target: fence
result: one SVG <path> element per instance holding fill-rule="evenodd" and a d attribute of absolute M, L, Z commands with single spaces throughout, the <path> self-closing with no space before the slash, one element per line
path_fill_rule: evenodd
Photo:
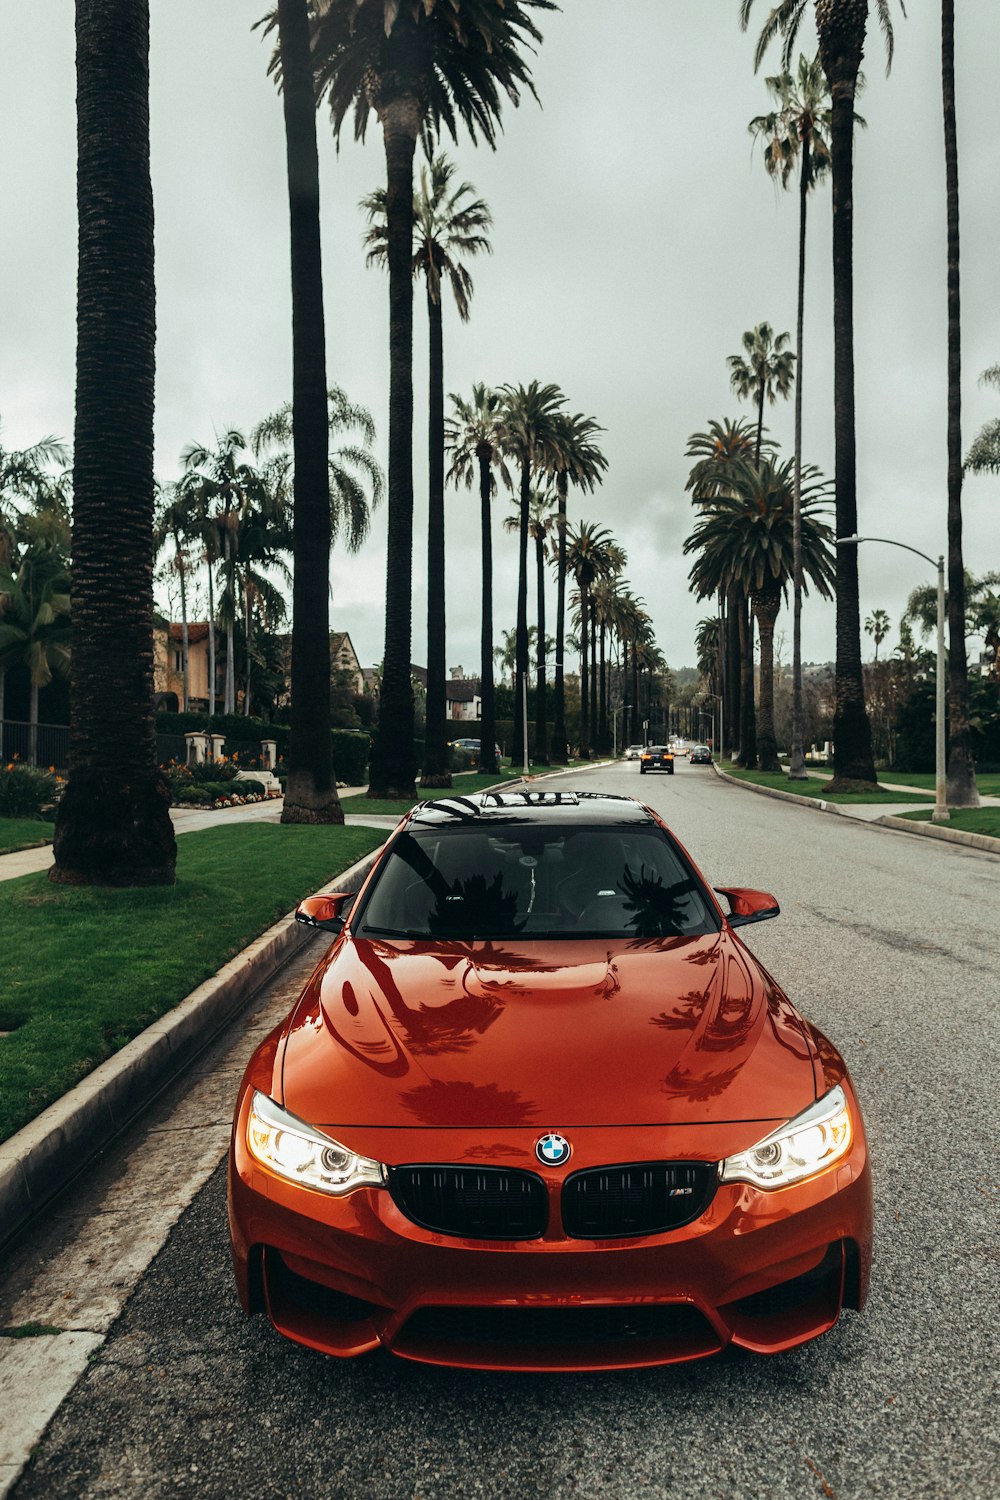
<path fill-rule="evenodd" d="M 60 772 L 68 767 L 69 753 L 69 727 L 64 725 L 32 724 L 2 719 L 0 723 L 0 763 L 6 765 L 16 760 L 25 765 L 52 766 Z M 157 734 L 156 738 L 156 754 L 158 764 L 164 765 L 173 760 L 180 763 L 187 763 L 188 747 L 184 734 Z M 260 741 L 233 746 L 241 751 L 241 758 L 260 757 Z"/>

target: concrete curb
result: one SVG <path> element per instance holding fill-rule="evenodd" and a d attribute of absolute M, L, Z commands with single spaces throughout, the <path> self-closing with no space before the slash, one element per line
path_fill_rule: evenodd
<path fill-rule="evenodd" d="M 278 971 L 286 961 L 318 937 L 315 931 L 296 923 L 291 912 L 256 939 L 212 977 L 0 1146 L 0 1245 L 8 1240 L 136 1117 L 166 1085 L 175 1079 Z M 377 849 L 323 887 L 323 892 L 359 889 L 379 854 Z"/>
<path fill-rule="evenodd" d="M 875 819 L 854 819 L 870 827 L 908 833 L 972 847 L 1000 859 L 1000 839 L 948 828 L 936 824 L 916 822 L 888 814 Z M 828 802 L 822 799 L 810 798 L 745 781 L 723 772 L 713 763 L 713 769 L 718 777 L 732 784 L 768 797 L 793 802 L 816 811 L 831 813 L 850 818 L 851 814 L 841 805 Z"/>
<path fill-rule="evenodd" d="M 1000 839 L 989 836 L 946 827 L 936 824 L 912 821 L 887 814 L 872 822 L 871 826 L 879 826 L 894 831 L 906 832 L 978 849 L 1000 859 Z"/>
<path fill-rule="evenodd" d="M 823 799 L 811 798 L 746 781 L 721 771 L 713 761 L 712 767 L 717 777 L 731 784 L 774 799 L 789 801 L 812 810 L 844 816 L 842 806 L 830 803 Z"/>

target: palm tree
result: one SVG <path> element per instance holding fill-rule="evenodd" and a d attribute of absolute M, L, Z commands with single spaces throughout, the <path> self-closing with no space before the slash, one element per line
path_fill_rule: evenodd
<path fill-rule="evenodd" d="M 512 482 L 504 460 L 505 431 L 502 418 L 502 400 L 499 394 L 480 383 L 473 386 L 471 401 L 451 394 L 452 413 L 445 423 L 445 444 L 452 457 L 447 479 L 456 486 L 462 481 L 469 488 L 478 480 L 480 502 L 482 571 L 480 771 L 492 774 L 499 771 L 496 755 L 495 697 L 493 667 L 493 568 L 492 561 L 491 500 L 497 489 L 496 470 L 508 489 Z"/>
<path fill-rule="evenodd" d="M 501 389 L 504 399 L 503 414 L 507 454 L 516 461 L 519 471 L 519 565 L 516 626 L 518 646 L 514 714 L 514 736 L 515 754 L 521 754 L 525 732 L 524 702 L 529 664 L 527 617 L 527 563 L 529 514 L 532 479 L 556 467 L 560 456 L 560 439 L 564 430 L 558 419 L 566 398 L 555 384 L 541 385 L 535 380 L 527 386 L 504 385 Z"/>
<path fill-rule="evenodd" d="M 457 121 L 494 147 L 503 93 L 516 107 L 523 88 L 535 94 L 523 49 L 542 40 L 530 12 L 555 9 L 554 0 L 336 0 L 316 9 L 312 25 L 313 56 L 319 95 L 329 101 L 334 134 L 338 139 L 348 113 L 352 116 L 355 137 L 363 142 L 373 109 L 382 125 L 386 158 L 386 213 L 390 311 L 389 486 L 385 646 L 379 728 L 372 756 L 371 791 L 376 797 L 407 796 L 413 793 L 413 698 L 410 680 L 412 607 L 412 337 L 413 159 L 418 135 L 428 150 L 443 126 L 457 140 Z"/>
<path fill-rule="evenodd" d="M 429 335 L 427 638 L 427 683 L 425 757 L 420 784 L 427 788 L 452 786 L 447 738 L 445 683 L 446 671 L 444 465 L 445 435 L 443 356 L 442 283 L 447 278 L 461 321 L 468 322 L 473 288 L 471 276 L 461 258 L 492 250 L 485 233 L 493 223 L 490 211 L 482 199 L 469 200 L 474 190 L 467 181 L 452 189 L 455 166 L 441 154 L 420 172 L 420 189 L 414 201 L 414 275 L 423 275 L 426 287 Z M 368 262 L 387 263 L 386 191 L 378 190 L 361 201 L 370 222 Z"/>
<path fill-rule="evenodd" d="M 189 506 L 177 485 L 167 485 L 160 493 L 160 501 L 155 518 L 154 545 L 157 554 L 168 542 L 172 542 L 174 551 L 169 567 L 178 579 L 181 609 L 182 639 L 182 712 L 188 712 L 189 688 L 189 631 L 187 607 L 187 575 L 189 564 L 189 529 L 191 518 Z"/>
<path fill-rule="evenodd" d="M 221 539 L 224 589 L 220 602 L 220 613 L 226 632 L 226 671 L 223 713 L 234 714 L 236 705 L 234 635 L 238 593 L 237 578 L 241 532 L 255 510 L 276 520 L 279 512 L 278 499 L 265 482 L 261 472 L 242 455 L 249 451 L 249 443 L 243 433 L 234 428 L 217 437 L 214 450 L 197 442 L 186 446 L 181 455 L 186 491 L 198 494 L 197 504 L 202 505 L 215 522 Z"/>
<path fill-rule="evenodd" d="M 889 0 L 815 0 L 815 16 L 821 61 L 831 94 L 830 143 L 833 199 L 834 384 L 836 532 L 839 537 L 857 534 L 857 505 L 853 336 L 853 161 L 854 107 L 870 9 L 874 9 L 886 42 L 888 68 L 892 61 L 893 31 Z M 857 547 L 838 548 L 836 572 L 837 637 L 834 730 L 834 789 L 850 789 L 855 782 L 876 786 L 870 726 L 865 704 L 862 662 Z M 789 69 L 796 39 L 807 7 L 807 0 L 774 0 L 755 49 L 755 68 L 759 66 L 772 39 L 783 35 L 783 65 Z M 754 0 L 740 0 L 740 24 L 747 27 Z"/>
<path fill-rule="evenodd" d="M 750 123 L 750 132 L 764 143 L 766 170 L 787 189 L 795 163 L 799 162 L 799 231 L 794 438 L 795 483 L 793 605 L 793 687 L 790 779 L 806 779 L 802 716 L 801 629 L 802 580 L 800 508 L 802 433 L 802 366 L 803 354 L 807 213 L 808 193 L 830 170 L 829 130 L 830 124 L 829 92 L 818 56 L 811 60 L 800 54 L 796 78 L 787 70 L 765 81 L 778 107 L 767 115 L 758 117 Z M 860 116 L 855 115 L 855 123 L 864 124 Z"/>
<path fill-rule="evenodd" d="M 551 759 L 558 764 L 565 764 L 569 758 L 565 719 L 564 664 L 565 638 L 567 511 L 568 487 L 570 482 L 589 492 L 593 491 L 607 467 L 607 460 L 595 441 L 596 435 L 602 431 L 594 418 L 578 413 L 571 415 L 559 411 L 555 417 L 555 463 L 552 469 L 557 491 L 557 551 L 554 563 L 557 575 L 557 595 L 553 729 Z"/>
<path fill-rule="evenodd" d="M 760 637 L 760 695 L 758 744 L 761 770 L 779 771 L 774 730 L 773 697 L 773 633 L 778 611 L 793 569 L 794 461 L 779 466 L 769 459 L 760 464 L 738 462 L 732 469 L 729 490 L 704 505 L 695 528 L 684 544 L 684 554 L 698 553 L 689 575 L 698 598 L 706 598 L 725 586 L 736 585 L 751 602 Z M 831 597 L 834 570 L 831 552 L 832 531 L 818 516 L 828 505 L 828 485 L 814 468 L 806 468 L 801 496 L 801 530 L 804 573 L 824 597 Z"/>
<path fill-rule="evenodd" d="M 535 747 L 534 758 L 537 763 L 548 764 L 545 694 L 546 683 L 545 582 L 545 563 L 548 556 L 548 537 L 557 526 L 557 516 L 552 507 L 555 498 L 550 492 L 536 490 L 531 493 L 529 504 L 528 533 L 535 546 L 536 578 L 536 615 L 537 623 L 536 648 Z M 504 521 L 505 530 L 520 532 L 520 507 Z"/>
<path fill-rule="evenodd" d="M 942 83 L 946 173 L 947 293 L 948 320 L 947 353 L 948 622 L 949 626 L 947 799 L 950 806 L 976 808 L 980 803 L 975 774 L 969 704 L 968 666 L 965 643 L 965 617 L 962 498 L 960 257 L 958 165 L 954 57 L 954 0 L 942 0 Z"/>
<path fill-rule="evenodd" d="M 754 460 L 759 463 L 763 438 L 763 417 L 765 400 L 773 405 L 779 395 L 787 399 L 794 381 L 795 354 L 785 347 L 790 339 L 787 331 L 775 336 L 770 324 L 763 322 L 742 334 L 743 353 L 727 356 L 731 387 L 740 399 L 753 399 L 757 407 L 757 422 Z"/>
<path fill-rule="evenodd" d="M 24 501 L 34 504 L 42 502 L 51 494 L 55 482 L 48 470 L 51 464 L 66 464 L 67 452 L 64 444 L 49 434 L 25 450 L 7 450 L 0 442 L 0 566 L 8 568 L 12 565 L 15 535 L 21 518 L 18 503 Z"/>
<path fill-rule="evenodd" d="M 51 681 L 54 673 L 67 677 L 70 663 L 70 580 L 65 561 L 50 547 L 38 547 L 24 551 L 15 572 L 0 567 L 0 592 L 5 602 L 0 618 L 0 674 L 13 666 L 27 667 L 30 688 L 29 713 L 30 735 L 29 764 L 37 765 L 37 739 L 39 691 Z"/>
<path fill-rule="evenodd" d="M 63 883 L 129 885 L 174 883 L 176 853 L 166 779 L 157 768 L 152 706 L 153 434 L 155 367 L 155 296 L 152 193 L 149 170 L 149 0 L 79 0 L 76 6 L 79 252 L 73 544 L 71 717 L 68 785 L 58 807 L 50 880 Z"/>
<path fill-rule="evenodd" d="M 599 580 L 619 572 L 625 563 L 625 554 L 607 529 L 581 520 L 577 527 L 570 527 L 567 549 L 567 568 L 577 582 L 580 633 L 581 665 L 581 752 L 586 758 L 596 737 L 597 704 L 596 699 L 596 673 L 594 669 L 594 638 L 591 599 L 593 585 Z"/>
<path fill-rule="evenodd" d="M 728 730 L 729 746 L 737 763 L 749 769 L 756 763 L 756 731 L 754 697 L 752 623 L 749 618 L 745 596 L 734 586 L 720 592 L 719 607 L 722 618 L 724 722 Z M 700 505 L 719 494 L 729 492 L 729 476 L 736 461 L 754 459 L 755 454 L 771 458 L 775 450 L 773 442 L 744 417 L 735 422 L 727 418 L 720 422 L 712 420 L 706 430 L 692 434 L 688 440 L 687 457 L 695 459 L 686 482 L 694 503 Z"/>
<path fill-rule="evenodd" d="M 331 539 L 328 469 L 329 442 L 315 85 L 311 54 L 309 0 L 278 0 L 276 14 L 281 74 L 289 204 L 293 352 L 291 424 L 294 444 L 293 557 L 290 730 L 287 779 L 281 819 L 283 823 L 343 823 L 337 792 L 330 731 L 329 562 Z M 245 703 L 249 709 L 250 643 L 248 631 L 248 679 Z"/>
<path fill-rule="evenodd" d="M 977 434 L 972 443 L 965 460 L 965 469 L 972 473 L 1000 473 L 1000 416 L 989 420 Z M 1000 365 L 994 365 L 983 372 L 979 383 L 1000 389 Z"/>
<path fill-rule="evenodd" d="M 888 635 L 890 627 L 890 621 L 887 612 L 880 608 L 875 608 L 864 622 L 864 631 L 873 637 L 875 650 L 875 661 L 878 662 L 878 651 L 882 642 Z"/>

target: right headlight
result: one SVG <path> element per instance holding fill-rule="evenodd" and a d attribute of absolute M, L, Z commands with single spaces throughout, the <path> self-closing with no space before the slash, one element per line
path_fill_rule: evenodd
<path fill-rule="evenodd" d="M 255 1158 L 287 1181 L 335 1196 L 344 1196 L 362 1187 L 383 1187 L 386 1181 L 386 1170 L 382 1163 L 360 1156 L 279 1106 L 274 1100 L 255 1089 L 252 1096 L 246 1131 L 247 1148 Z"/>
<path fill-rule="evenodd" d="M 847 1154 L 853 1140 L 853 1128 L 845 1090 L 838 1085 L 796 1117 L 745 1151 L 724 1159 L 719 1168 L 720 1181 L 744 1181 L 764 1190 L 781 1188 L 796 1183 L 827 1169 Z"/>

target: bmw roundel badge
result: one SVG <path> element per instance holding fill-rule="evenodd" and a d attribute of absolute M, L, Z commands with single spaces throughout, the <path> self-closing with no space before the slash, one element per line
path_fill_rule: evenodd
<path fill-rule="evenodd" d="M 568 1140 L 558 1133 L 550 1132 L 542 1137 L 537 1141 L 535 1149 L 537 1158 L 545 1165 L 554 1166 L 560 1166 L 568 1160 L 571 1154 L 571 1146 Z"/>

